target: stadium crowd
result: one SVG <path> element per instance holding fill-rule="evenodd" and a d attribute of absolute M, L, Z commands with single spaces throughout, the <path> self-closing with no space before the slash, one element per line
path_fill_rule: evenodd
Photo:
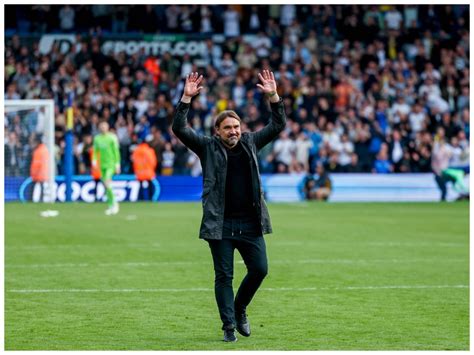
<path fill-rule="evenodd" d="M 158 157 L 157 174 L 200 174 L 199 160 L 171 134 L 170 124 L 183 87 L 183 78 L 192 71 L 203 73 L 205 90 L 192 103 L 188 121 L 196 131 L 212 135 L 213 117 L 222 110 L 233 109 L 243 118 L 243 130 L 259 130 L 269 121 L 268 104 L 256 88 L 257 74 L 262 68 L 271 68 L 275 74 L 288 118 L 287 128 L 275 141 L 260 152 L 261 173 L 313 172 L 320 162 L 328 172 L 430 172 L 433 143 L 445 137 L 452 153 L 450 166 L 465 166 L 469 164 L 469 5 L 463 5 L 166 5 L 111 6 L 107 5 L 34 5 L 7 5 L 5 10 L 6 28 L 15 33 L 5 40 L 5 99 L 54 99 L 56 105 L 55 132 L 58 173 L 62 173 L 67 99 L 69 91 L 74 93 L 75 170 L 80 174 L 90 174 L 90 148 L 100 120 L 107 120 L 119 138 L 123 173 L 132 173 L 130 157 L 138 143 L 147 141 Z M 101 46 L 104 37 L 111 33 L 196 33 L 207 35 L 205 59 L 196 63 L 190 55 L 173 56 L 169 53 L 156 57 L 147 55 L 142 51 L 134 55 L 103 53 Z M 29 170 L 10 166 L 28 160 L 38 119 L 33 117 L 27 121 L 5 114 L 5 163 L 12 175 L 20 175 Z M 55 46 L 49 54 L 40 54 L 38 44 L 26 46 L 22 38 L 26 33 L 75 33 L 77 42 L 66 55 Z M 213 41 L 211 34 L 222 34 L 226 37 L 222 45 Z M 253 34 L 252 41 L 245 41 L 243 34 Z"/>

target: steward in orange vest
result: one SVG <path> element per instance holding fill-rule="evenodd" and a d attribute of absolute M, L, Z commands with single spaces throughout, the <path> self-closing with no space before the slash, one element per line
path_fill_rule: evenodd
<path fill-rule="evenodd" d="M 48 170 L 49 164 L 48 150 L 45 144 L 38 140 L 36 147 L 33 152 L 32 159 L 30 167 L 30 173 L 31 177 L 34 182 L 40 182 L 42 183 L 48 181 L 49 174 Z"/>
<path fill-rule="evenodd" d="M 142 141 L 137 147 L 132 154 L 133 169 L 135 174 L 138 181 L 149 181 L 155 178 L 156 175 L 155 171 L 157 164 L 157 159 L 155 151 L 146 143 Z"/>
<path fill-rule="evenodd" d="M 151 182 L 156 176 L 155 172 L 157 165 L 157 158 L 154 149 L 150 147 L 146 142 L 141 142 L 136 148 L 133 152 L 131 157 L 133 164 L 133 169 L 137 179 L 140 182 L 141 188 L 140 187 L 141 194 L 144 200 L 149 200 L 149 191 L 151 191 Z"/>
<path fill-rule="evenodd" d="M 35 140 L 36 147 L 35 147 L 32 155 L 32 159 L 30 167 L 30 175 L 32 179 L 33 183 L 33 194 L 35 194 L 35 190 L 39 188 L 40 192 L 39 201 L 43 201 L 45 198 L 45 192 L 46 186 L 43 184 L 49 181 L 49 155 L 48 150 L 46 146 L 42 141 L 40 137 L 36 137 Z"/>
<path fill-rule="evenodd" d="M 101 178 L 100 161 L 99 157 L 96 164 L 91 164 L 91 175 L 95 181 L 102 179 Z M 90 162 L 94 161 L 93 160 L 93 147 L 91 147 L 90 149 L 89 147 Z"/>
<path fill-rule="evenodd" d="M 91 164 L 91 169 L 90 167 L 91 175 L 92 177 L 95 182 L 95 186 L 94 191 L 95 201 L 99 201 L 98 193 L 97 188 L 99 184 L 100 182 L 101 184 L 101 177 L 100 160 L 99 153 L 97 153 L 97 163 L 95 164 Z M 92 162 L 94 158 L 94 150 L 92 145 L 89 149 L 90 162 Z"/>

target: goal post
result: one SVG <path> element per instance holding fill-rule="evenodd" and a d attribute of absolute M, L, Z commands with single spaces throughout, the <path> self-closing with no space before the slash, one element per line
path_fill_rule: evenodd
<path fill-rule="evenodd" d="M 56 186 L 55 182 L 56 172 L 55 147 L 55 113 L 54 100 L 4 100 L 5 156 L 5 175 L 6 181 L 5 190 L 9 189 L 8 178 L 22 178 L 32 180 L 30 199 L 39 202 L 54 202 L 56 198 Z M 38 147 L 40 143 L 44 143 L 46 150 L 39 151 Z M 39 171 L 38 174 L 30 175 L 35 171 Z M 35 166 L 31 170 L 33 162 Z"/>

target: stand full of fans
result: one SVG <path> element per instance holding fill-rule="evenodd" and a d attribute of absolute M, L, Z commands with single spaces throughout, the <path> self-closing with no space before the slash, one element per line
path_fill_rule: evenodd
<path fill-rule="evenodd" d="M 259 153 L 261 173 L 317 173 L 318 179 L 308 179 L 306 193 L 310 198 L 326 199 L 332 187 L 326 174 L 343 172 L 384 174 L 418 172 L 441 174 L 433 164 L 434 145 L 441 141 L 447 156 L 444 169 L 453 167 L 468 171 L 470 115 L 469 98 L 469 5 L 91 5 L 6 5 L 5 84 L 5 99 L 54 99 L 56 107 L 55 126 L 57 173 L 62 175 L 64 167 L 65 100 L 70 91 L 74 91 L 74 162 L 76 174 L 91 174 L 90 149 L 100 121 L 106 120 L 119 139 L 123 173 L 133 173 L 132 155 L 141 142 L 147 142 L 156 155 L 155 174 L 160 175 L 200 175 L 199 160 L 171 133 L 170 124 L 175 107 L 182 92 L 183 78 L 191 72 L 201 72 L 206 79 L 205 89 L 190 107 L 189 124 L 198 132 L 213 135 L 213 118 L 223 110 L 235 110 L 242 119 L 242 130 L 257 131 L 269 121 L 269 110 L 255 86 L 258 68 L 267 68 L 274 71 L 288 117 L 287 127 L 275 141 Z M 173 55 L 170 50 L 157 56 L 141 50 L 135 53 L 105 51 L 102 45 L 111 35 L 185 35 L 199 33 L 205 46 L 199 60 L 190 55 Z M 35 141 L 35 127 L 16 116 L 5 116 L 5 160 L 19 166 L 8 166 L 8 171 L 17 176 L 27 174 L 28 168 L 21 161 L 31 161 L 32 149 L 26 148 Z M 38 41 L 26 41 L 30 37 L 48 33 L 75 34 L 75 44 L 64 54 L 57 45 L 47 53 L 40 52 Z M 18 155 L 18 159 L 8 159 L 11 151 Z"/>

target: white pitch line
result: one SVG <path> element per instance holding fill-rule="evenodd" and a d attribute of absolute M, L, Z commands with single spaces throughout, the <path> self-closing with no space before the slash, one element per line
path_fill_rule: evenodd
<path fill-rule="evenodd" d="M 15 264 L 5 265 L 5 268 L 69 268 L 92 267 L 104 267 L 125 266 L 129 267 L 146 266 L 146 267 L 151 266 L 176 265 L 190 265 L 201 264 L 203 265 L 211 263 L 188 261 L 164 261 L 160 262 L 134 262 L 112 263 L 65 263 L 43 264 Z"/>
<path fill-rule="evenodd" d="M 211 261 L 206 262 L 198 261 L 159 261 L 157 262 L 126 262 L 96 263 L 61 263 L 39 264 L 9 264 L 5 265 L 5 268 L 11 269 L 58 268 L 71 268 L 94 267 L 114 267 L 118 266 L 133 267 L 146 267 L 170 265 L 210 265 Z M 431 263 L 450 262 L 448 263 L 468 262 L 467 260 L 457 259 L 417 258 L 419 259 L 314 259 L 292 260 L 269 260 L 270 264 L 360 264 L 383 263 L 411 263 L 424 262 Z M 244 263 L 241 259 L 236 262 L 242 264 Z"/>
<path fill-rule="evenodd" d="M 468 248 L 470 244 L 466 243 L 444 242 L 369 242 L 365 244 L 376 246 L 402 247 L 416 247 L 421 246 L 419 247 L 426 246 L 455 247 L 464 247 Z"/>
<path fill-rule="evenodd" d="M 394 247 L 455 247 L 468 248 L 470 244 L 466 243 L 444 242 L 380 242 L 376 241 L 370 242 L 357 242 L 358 245 L 362 245 Z M 106 244 L 53 244 L 49 245 L 28 245 L 22 246 L 18 245 L 6 246 L 6 250 L 29 250 L 56 249 L 54 248 L 63 249 L 90 248 L 110 248 L 110 245 Z M 320 246 L 337 244 L 338 245 L 342 245 L 355 244 L 350 242 L 324 241 L 306 241 L 308 242 L 288 240 L 286 241 L 268 241 L 268 244 L 274 246 Z M 160 247 L 160 243 L 152 243 L 148 244 L 115 244 L 115 246 L 119 245 L 124 247 L 147 248 L 155 248 Z"/>
<path fill-rule="evenodd" d="M 152 289 L 18 289 L 6 290 L 7 293 L 91 293 L 157 293 L 166 293 L 189 292 L 210 292 L 215 290 L 212 288 L 159 288 L 155 289 L 151 288 Z M 379 286 L 354 286 L 332 287 L 316 287 L 294 288 L 287 287 L 275 288 L 261 288 L 260 291 L 267 291 L 271 292 L 286 291 L 300 292 L 301 291 L 329 291 L 333 290 L 337 291 L 366 290 L 404 289 L 442 289 L 446 288 L 459 289 L 468 289 L 469 285 L 383 285 Z"/>
<path fill-rule="evenodd" d="M 451 247 L 458 248 L 456 247 L 468 248 L 470 244 L 466 243 L 444 242 L 389 242 L 391 241 L 384 242 L 380 242 L 376 241 L 370 242 L 355 242 L 359 245 L 365 245 L 385 247 Z M 320 246 L 337 244 L 338 245 L 345 245 L 354 244 L 354 242 L 340 241 L 313 241 L 305 242 L 288 240 L 290 241 L 277 241 L 267 243 L 273 246 Z"/>
<path fill-rule="evenodd" d="M 56 249 L 54 248 L 63 249 L 89 248 L 98 248 L 102 247 L 106 248 L 110 248 L 110 245 L 104 244 L 95 245 L 93 244 L 56 244 L 54 245 L 40 245 L 18 246 L 6 246 L 6 249 L 19 250 L 29 250 Z M 152 243 L 150 244 L 120 244 L 121 247 L 128 248 L 159 248 L 161 244 L 157 243 Z"/>

